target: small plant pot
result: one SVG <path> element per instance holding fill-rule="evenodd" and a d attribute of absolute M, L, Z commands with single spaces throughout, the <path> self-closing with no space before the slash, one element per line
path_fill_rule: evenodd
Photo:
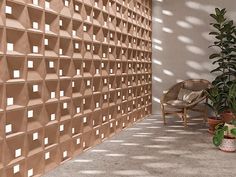
<path fill-rule="evenodd" d="M 231 122 L 234 118 L 235 120 L 235 115 L 231 112 L 224 112 L 224 114 L 223 112 L 221 116 L 223 121 L 223 122 L 227 123 Z"/>
<path fill-rule="evenodd" d="M 222 141 L 222 142 L 219 147 L 219 149 L 225 152 L 235 152 L 236 150 L 236 140 L 235 138 L 225 137 Z"/>
<path fill-rule="evenodd" d="M 215 118 L 217 117 L 208 117 L 208 132 L 212 134 L 214 134 L 215 130 L 215 127 L 220 123 L 222 123 L 222 120 L 220 119 Z"/>

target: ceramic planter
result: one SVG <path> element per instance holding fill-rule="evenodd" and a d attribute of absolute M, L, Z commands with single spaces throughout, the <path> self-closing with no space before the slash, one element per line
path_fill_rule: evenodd
<path fill-rule="evenodd" d="M 222 142 L 219 147 L 220 150 L 227 152 L 235 152 L 236 150 L 236 142 L 235 138 L 231 138 L 225 137 L 222 141 Z"/>

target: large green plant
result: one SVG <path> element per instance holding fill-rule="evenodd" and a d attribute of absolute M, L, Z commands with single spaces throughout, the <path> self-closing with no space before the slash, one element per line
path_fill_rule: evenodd
<path fill-rule="evenodd" d="M 220 9 L 216 8 L 215 10 L 215 14 L 210 14 L 210 16 L 214 19 L 214 23 L 211 23 L 211 25 L 214 29 L 214 31 L 209 33 L 209 34 L 214 36 L 216 40 L 213 45 L 209 46 L 214 48 L 217 49 L 215 53 L 211 54 L 209 58 L 212 60 L 213 65 L 216 65 L 216 68 L 211 71 L 211 72 L 216 74 L 217 76 L 213 82 L 211 83 L 216 87 L 217 87 L 222 97 L 222 98 L 221 102 L 223 107 L 222 111 L 225 111 L 229 109 L 229 106 L 227 100 L 229 89 L 232 84 L 235 80 L 236 72 L 236 36 L 235 38 L 236 33 L 236 29 L 232 20 L 228 20 L 225 16 L 226 12 L 226 9 Z"/>

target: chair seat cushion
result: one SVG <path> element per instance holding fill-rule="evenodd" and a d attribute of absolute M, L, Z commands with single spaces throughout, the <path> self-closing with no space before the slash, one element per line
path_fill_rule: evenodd
<path fill-rule="evenodd" d="M 203 92 L 202 90 L 198 91 L 194 91 L 187 89 L 181 88 L 178 95 L 178 100 L 182 100 L 188 102 L 186 103 L 191 103 L 198 99 L 202 94 Z"/>
<path fill-rule="evenodd" d="M 177 108 L 182 108 L 186 107 L 186 105 L 190 103 L 187 102 L 182 100 L 171 100 L 167 102 L 166 103 L 166 104 Z"/>
<path fill-rule="evenodd" d="M 181 88 L 180 89 L 178 94 L 178 98 L 176 99 L 180 100 L 184 100 L 184 98 L 192 92 L 192 90 Z"/>
<path fill-rule="evenodd" d="M 189 103 L 191 103 L 198 99 L 199 98 L 200 98 L 203 92 L 204 91 L 192 91 L 192 92 L 185 96 L 183 100 Z"/>

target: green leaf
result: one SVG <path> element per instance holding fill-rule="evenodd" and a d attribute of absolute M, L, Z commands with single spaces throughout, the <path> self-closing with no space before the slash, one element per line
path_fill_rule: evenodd
<path fill-rule="evenodd" d="M 215 24 L 212 26 L 216 28 L 216 29 L 220 30 L 220 24 Z"/>
<path fill-rule="evenodd" d="M 213 55 L 212 53 L 209 57 L 209 59 L 213 59 L 221 56 L 219 55 L 221 54 L 215 53 Z"/>
<path fill-rule="evenodd" d="M 209 35 L 220 35 L 220 33 L 216 32 L 210 32 Z"/>
<path fill-rule="evenodd" d="M 217 16 L 220 15 L 221 15 L 221 10 L 219 8 L 215 8 L 215 11 Z"/>
<path fill-rule="evenodd" d="M 216 125 L 215 129 L 218 130 L 223 128 L 224 127 L 224 123 L 220 123 Z"/>
<path fill-rule="evenodd" d="M 226 9 L 224 7 L 221 11 L 221 14 L 224 15 L 225 15 L 226 11 Z"/>
<path fill-rule="evenodd" d="M 209 15 L 217 21 L 217 16 L 215 14 L 211 14 Z"/>
<path fill-rule="evenodd" d="M 219 72 L 223 70 L 221 70 L 222 68 L 221 67 L 217 67 L 217 68 L 211 71 L 211 73 L 215 72 Z"/>
<path fill-rule="evenodd" d="M 222 143 L 222 139 L 218 138 L 220 137 L 214 136 L 213 139 L 213 144 L 217 147 Z"/>
<path fill-rule="evenodd" d="M 232 125 L 235 125 L 236 127 L 236 120 L 232 120 Z"/>
<path fill-rule="evenodd" d="M 232 128 L 234 129 L 231 129 L 231 133 L 235 136 L 236 136 L 236 128 Z"/>

